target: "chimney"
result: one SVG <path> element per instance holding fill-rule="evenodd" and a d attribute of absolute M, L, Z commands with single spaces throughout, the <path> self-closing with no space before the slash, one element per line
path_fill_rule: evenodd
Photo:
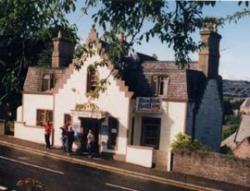
<path fill-rule="evenodd" d="M 73 56 L 75 43 L 70 41 L 70 40 L 63 39 L 60 30 L 57 37 L 53 39 L 52 59 L 52 68 L 54 68 L 67 67 L 72 60 Z"/>
<path fill-rule="evenodd" d="M 217 29 L 215 25 L 212 26 L 211 23 L 209 27 L 209 25 L 203 29 L 200 33 L 201 37 L 201 43 L 202 43 L 199 54 L 199 64 L 204 74 L 207 78 L 214 78 L 218 76 L 219 60 L 220 55 L 219 50 L 219 45 L 221 37 L 222 36 L 217 33 Z"/>

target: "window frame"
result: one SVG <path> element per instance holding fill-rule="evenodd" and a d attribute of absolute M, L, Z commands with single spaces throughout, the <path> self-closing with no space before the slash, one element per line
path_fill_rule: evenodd
<path fill-rule="evenodd" d="M 89 71 L 91 70 L 88 66 L 87 71 L 87 80 L 86 93 L 89 93 L 95 91 L 96 87 L 97 87 L 97 83 L 99 80 L 99 74 L 97 70 L 95 69 L 92 70 L 94 71 Z"/>
<path fill-rule="evenodd" d="M 109 117 L 108 122 L 108 141 L 107 148 L 111 150 L 115 150 L 117 146 L 117 141 L 119 134 L 119 123 L 118 119 L 113 117 Z M 117 132 L 116 133 L 112 133 L 112 129 L 116 129 Z M 112 136 L 114 135 L 115 134 L 114 140 Z"/>
<path fill-rule="evenodd" d="M 159 149 L 160 141 L 161 122 L 161 118 L 155 117 L 142 117 L 141 120 L 141 144 L 142 146 L 146 146 L 153 147 L 155 149 Z M 156 137 L 153 139 L 155 139 L 155 143 L 147 143 L 146 141 L 148 138 L 146 134 L 146 128 L 149 127 L 150 125 L 152 129 L 153 128 L 157 128 L 155 129 L 156 131 L 156 135 L 155 133 Z M 147 124 L 146 121 L 147 120 L 154 120 L 158 123 L 153 124 L 152 122 Z M 153 127 L 151 126 L 155 126 L 156 127 Z M 151 138 L 152 140 L 152 137 Z"/>
<path fill-rule="evenodd" d="M 64 116 L 63 120 L 65 125 L 66 124 L 73 122 L 72 121 L 72 117 L 69 113 L 65 113 Z M 67 118 L 68 118 L 68 119 L 67 120 Z"/>
<path fill-rule="evenodd" d="M 41 89 L 42 91 L 46 91 L 51 90 L 54 86 L 54 75 L 51 73 L 45 73 L 44 75 L 43 73 L 42 81 L 42 85 Z"/>
<path fill-rule="evenodd" d="M 36 124 L 37 126 L 41 126 L 42 125 L 41 122 L 44 121 L 48 122 L 52 122 L 54 121 L 53 110 L 43 109 L 37 109 L 36 112 Z M 40 112 L 41 113 L 44 112 L 44 114 L 42 114 L 46 117 L 39 117 L 39 113 L 41 116 Z"/>
<path fill-rule="evenodd" d="M 151 79 L 151 83 L 153 95 L 158 96 L 163 96 L 167 94 L 168 83 L 169 81 L 169 76 L 165 75 L 152 75 Z"/>

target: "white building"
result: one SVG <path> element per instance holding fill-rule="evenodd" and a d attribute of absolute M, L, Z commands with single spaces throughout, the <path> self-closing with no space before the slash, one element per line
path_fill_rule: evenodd
<path fill-rule="evenodd" d="M 193 137 L 198 139 L 213 150 L 218 150 L 220 145 L 222 121 L 222 78 L 218 75 L 219 53 L 219 43 L 221 36 L 211 29 L 206 29 L 201 32 L 201 40 L 208 45 L 203 47 L 199 54 L 199 61 L 191 63 L 188 68 L 180 70 L 173 61 L 157 61 L 152 57 L 138 53 L 132 56 L 126 56 L 125 59 L 128 65 L 123 78 L 119 79 L 115 77 L 116 71 L 111 63 L 106 66 L 99 66 L 94 74 L 88 72 L 88 68 L 97 61 L 107 58 L 105 53 L 97 54 L 87 59 L 79 70 L 74 67 L 74 63 L 68 64 L 72 56 L 72 44 L 60 38 L 53 39 L 52 67 L 48 68 L 34 67 L 29 68 L 23 90 L 23 98 L 22 105 L 17 110 L 17 120 L 15 124 L 15 137 L 44 144 L 43 130 L 39 123 L 45 119 L 54 122 L 54 133 L 52 137 L 54 146 L 61 146 L 60 138 L 61 134 L 59 127 L 69 120 L 75 125 L 80 125 L 85 131 L 90 128 L 94 130 L 100 152 L 113 154 L 114 159 L 126 161 L 150 167 L 154 164 L 161 169 L 167 169 L 170 156 L 170 144 L 179 132 L 188 133 Z M 107 89 L 96 99 L 90 99 L 86 96 L 88 92 L 95 89 L 95 79 L 105 79 L 109 75 Z M 98 50 L 106 50 L 102 43 L 93 27 L 88 38 L 88 42 L 95 41 Z"/>

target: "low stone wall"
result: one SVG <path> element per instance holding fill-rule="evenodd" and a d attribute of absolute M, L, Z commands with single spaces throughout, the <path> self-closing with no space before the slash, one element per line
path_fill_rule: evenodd
<path fill-rule="evenodd" d="M 193 152 L 181 150 L 174 150 L 172 153 L 172 171 L 175 172 L 192 175 L 225 182 L 236 184 L 248 187 L 250 187 L 250 160 L 248 160 L 233 158 L 228 157 L 228 156 L 217 153 L 203 152 Z"/>
<path fill-rule="evenodd" d="M 156 169 L 166 171 L 167 169 L 167 152 L 162 151 L 158 150 L 154 150 L 153 153 L 153 162 L 155 165 L 155 167 Z"/>

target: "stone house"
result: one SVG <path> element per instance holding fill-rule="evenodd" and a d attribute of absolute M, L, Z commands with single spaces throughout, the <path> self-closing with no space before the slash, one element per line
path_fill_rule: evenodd
<path fill-rule="evenodd" d="M 88 70 L 91 65 L 107 57 L 105 50 L 106 46 L 99 38 L 95 28 L 91 29 L 87 42 L 96 41 L 96 50 L 102 50 L 102 54 L 96 54 L 84 60 L 84 65 L 78 70 L 74 67 L 75 59 L 71 63 L 73 47 L 70 43 L 60 38 L 54 38 L 53 43 L 52 65 L 48 68 L 34 67 L 29 68 L 23 90 L 23 99 L 22 104 L 17 110 L 17 119 L 15 123 L 15 137 L 44 144 L 43 130 L 40 125 L 41 120 L 53 121 L 54 131 L 52 138 L 54 146 L 60 146 L 61 133 L 59 128 L 67 121 L 71 121 L 74 126 L 81 126 L 85 130 L 90 128 L 94 131 L 101 153 L 110 153 L 114 159 L 133 163 L 152 168 L 153 164 L 162 169 L 167 169 L 170 159 L 171 143 L 179 132 L 187 133 L 215 151 L 219 150 L 220 144 L 223 112 L 222 107 L 222 78 L 218 75 L 219 57 L 219 42 L 221 37 L 214 29 L 206 28 L 200 33 L 202 42 L 208 45 L 202 47 L 199 53 L 199 60 L 191 63 L 184 69 L 179 69 L 173 61 L 158 61 L 153 57 L 139 53 L 125 56 L 127 67 L 122 78 L 115 78 L 116 72 L 111 62 L 106 66 L 99 66 L 93 76 L 89 74 Z M 87 97 L 87 93 L 95 88 L 95 79 L 103 79 L 108 77 L 109 84 L 106 89 L 97 99 L 91 100 Z"/>

